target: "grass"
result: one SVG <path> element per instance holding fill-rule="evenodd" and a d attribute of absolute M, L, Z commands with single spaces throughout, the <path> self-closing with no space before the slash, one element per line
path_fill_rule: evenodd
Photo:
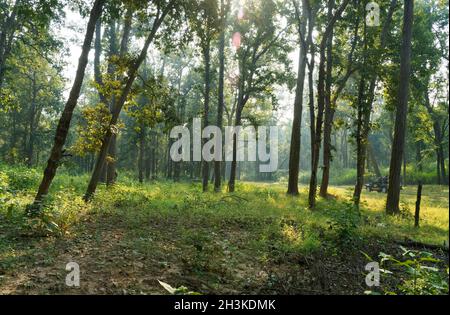
<path fill-rule="evenodd" d="M 396 252 L 399 242 L 409 239 L 430 244 L 441 244 L 448 239 L 449 218 L 448 205 L 448 187 L 426 186 L 423 194 L 421 228 L 413 228 L 414 187 L 406 187 L 402 192 L 403 216 L 387 217 L 383 210 L 386 195 L 364 192 L 362 210 L 357 213 L 350 203 L 351 187 L 335 186 L 330 189 L 334 198 L 318 200 L 317 209 L 307 210 L 307 190 L 304 186 L 299 197 L 286 196 L 284 184 L 238 183 L 235 193 L 202 193 L 199 183 L 156 182 L 143 184 L 127 179 L 111 188 L 101 187 L 92 203 L 85 205 L 80 198 L 88 178 L 59 175 L 45 209 L 47 223 L 26 219 L 23 215 L 24 207 L 32 201 L 33 191 L 40 177 L 32 171 L 26 173 L 0 169 L 3 179 L 3 188 L 0 192 L 0 257 L 0 293 L 30 293 L 163 294 L 165 290 L 155 281 L 159 279 L 176 287 L 183 286 L 201 293 L 237 294 L 248 293 L 271 294 L 338 294 L 342 293 L 361 294 L 365 291 L 364 280 L 365 252 L 375 257 L 381 251 Z M 82 273 L 82 286 L 78 290 L 64 286 L 65 264 L 71 261 L 79 262 Z M 446 262 L 449 255 L 440 253 Z M 18 173 L 22 181 L 14 178 Z"/>

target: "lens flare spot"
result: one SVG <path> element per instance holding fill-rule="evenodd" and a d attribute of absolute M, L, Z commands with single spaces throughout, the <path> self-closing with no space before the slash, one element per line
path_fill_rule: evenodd
<path fill-rule="evenodd" d="M 239 49 L 241 45 L 241 34 L 238 32 L 237 32 L 233 34 L 232 38 L 232 42 L 233 46 L 237 49 Z"/>

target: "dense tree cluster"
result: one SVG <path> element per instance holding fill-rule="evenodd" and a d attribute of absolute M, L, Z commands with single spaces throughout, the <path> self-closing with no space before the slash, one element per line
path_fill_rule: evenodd
<path fill-rule="evenodd" d="M 309 207 L 315 208 L 317 194 L 327 199 L 329 183 L 335 181 L 354 185 L 353 201 L 358 207 L 364 185 L 372 177 L 389 177 L 387 208 L 388 213 L 398 213 L 400 186 L 422 182 L 448 185 L 449 92 L 448 87 L 448 0 L 378 0 L 379 23 L 370 24 L 367 0 L 187 0 L 110 0 L 80 1 L 0 0 L 0 162 L 45 167 L 44 176 L 36 197 L 35 207 L 45 198 L 59 167 L 71 172 L 86 172 L 92 174 L 85 195 L 86 202 L 92 198 L 99 183 L 113 185 L 122 172 L 133 172 L 140 182 L 157 179 L 198 180 L 206 193 L 212 183 L 216 192 L 225 187 L 231 193 L 237 189 L 236 180 L 287 180 L 288 195 L 299 195 L 299 182 L 309 184 Z M 201 118 L 203 125 L 257 126 L 278 125 L 281 131 L 278 171 L 267 174 L 258 172 L 259 162 L 237 162 L 238 138 L 233 136 L 233 161 L 204 161 L 174 162 L 170 157 L 170 148 L 174 141 L 169 135 L 173 126 L 184 125 L 190 128 L 194 118 Z M 71 49 L 58 34 L 68 10 L 77 10 L 86 26 L 78 65 L 71 83 L 64 78 L 65 49 Z"/>

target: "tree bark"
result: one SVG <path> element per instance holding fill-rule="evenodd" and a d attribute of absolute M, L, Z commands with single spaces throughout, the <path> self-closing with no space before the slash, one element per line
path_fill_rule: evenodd
<path fill-rule="evenodd" d="M 103 82 L 100 68 L 102 48 L 101 41 L 101 20 L 100 17 L 97 21 L 96 25 L 95 36 L 95 41 L 94 45 L 95 49 L 94 62 L 94 78 L 96 83 L 99 87 L 103 87 Z M 99 93 L 99 97 L 101 102 L 106 105 L 107 101 L 103 94 L 100 90 Z"/>
<path fill-rule="evenodd" d="M 296 8 L 297 14 L 298 29 L 300 46 L 299 49 L 299 60 L 296 93 L 294 103 L 294 109 L 292 129 L 290 150 L 289 163 L 289 170 L 288 189 L 287 193 L 290 195 L 299 195 L 298 184 L 298 180 L 300 164 L 301 136 L 301 126 L 303 106 L 303 96 L 305 76 L 306 72 L 307 54 L 309 47 L 309 42 L 306 42 L 305 34 L 306 32 L 306 24 L 308 0 L 303 0 L 303 9 L 301 18 L 298 12 L 298 8 Z"/>
<path fill-rule="evenodd" d="M 6 17 L 4 23 L 2 23 L 0 31 L 0 89 L 2 87 L 6 70 L 6 61 L 10 54 L 11 53 L 12 43 L 15 37 L 14 36 L 16 31 L 18 27 L 17 18 L 19 7 L 21 0 L 16 0 L 13 7 L 10 15 Z"/>
<path fill-rule="evenodd" d="M 219 74 L 218 97 L 218 104 L 217 123 L 217 127 L 222 130 L 223 126 L 224 102 L 224 84 L 225 62 L 225 36 L 226 20 L 229 4 L 225 5 L 225 0 L 221 0 L 221 30 L 219 42 Z M 215 192 L 221 192 L 221 169 L 222 161 L 214 161 L 214 188 Z"/>
<path fill-rule="evenodd" d="M 408 105 L 409 91 L 409 85 L 411 69 L 411 47 L 413 20 L 414 0 L 404 0 L 404 11 L 403 26 L 402 43 L 401 56 L 400 79 L 398 103 L 396 114 L 394 138 L 391 157 L 388 193 L 386 207 L 387 214 L 395 214 L 400 212 L 399 205 L 401 179 L 400 179 L 402 159 L 404 154 L 406 129 L 406 122 Z"/>
<path fill-rule="evenodd" d="M 333 62 L 332 58 L 333 40 L 334 32 L 332 30 L 327 41 L 327 45 L 326 52 L 327 50 L 326 65 L 326 82 L 325 105 L 324 137 L 323 142 L 323 157 L 322 180 L 320 188 L 320 196 L 327 198 L 328 196 L 328 191 L 330 171 L 330 165 L 332 157 L 331 146 L 331 139 L 332 127 L 334 116 L 334 112 L 335 110 L 331 100 L 332 78 Z M 332 0 L 329 3 L 328 19 L 330 19 L 332 15 L 332 11 L 336 2 Z"/>
<path fill-rule="evenodd" d="M 34 145 L 35 140 L 36 124 L 36 119 L 37 103 L 36 105 L 37 92 L 38 92 L 36 84 L 36 73 L 37 72 L 33 71 L 32 80 L 32 87 L 31 85 L 32 95 L 30 112 L 29 123 L 29 138 L 27 154 L 27 164 L 30 169 L 33 165 Z"/>
<path fill-rule="evenodd" d="M 237 136 L 235 133 L 233 136 L 233 158 L 231 164 L 229 180 L 228 185 L 228 191 L 232 193 L 233 192 L 235 191 L 236 172 L 237 168 Z M 235 126 L 239 126 L 241 123 L 241 111 L 239 107 L 236 113 Z"/>
<path fill-rule="evenodd" d="M 314 27 L 315 22 L 314 15 L 311 9 L 308 13 L 309 26 L 308 27 L 308 40 L 311 44 L 311 58 L 310 62 L 308 66 L 308 75 L 309 97 L 309 107 L 310 129 L 310 142 L 311 162 L 310 169 L 313 170 L 314 159 L 313 154 L 314 150 L 315 128 L 315 106 L 314 83 L 314 79 L 315 57 L 315 46 L 312 42 L 312 35 Z"/>
<path fill-rule="evenodd" d="M 140 127 L 139 140 L 139 147 L 138 166 L 138 178 L 140 183 L 144 183 L 144 162 L 145 142 L 145 133 L 146 135 L 144 123 L 143 125 L 142 123 Z"/>
<path fill-rule="evenodd" d="M 211 39 L 209 37 L 207 40 L 206 46 L 203 51 L 205 68 L 204 78 L 205 82 L 204 91 L 204 103 L 203 124 L 204 129 L 209 125 L 209 115 L 210 91 L 211 87 L 210 80 L 210 43 Z M 202 158 L 202 186 L 203 192 L 208 192 L 209 172 L 209 162 Z M 203 146 L 207 141 L 207 139 L 203 139 Z M 216 150 L 219 148 L 215 148 Z"/>

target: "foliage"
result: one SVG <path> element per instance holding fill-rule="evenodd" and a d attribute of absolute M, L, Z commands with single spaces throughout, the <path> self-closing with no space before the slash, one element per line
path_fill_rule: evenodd
<path fill-rule="evenodd" d="M 111 118 L 111 114 L 109 109 L 104 103 L 99 103 L 95 106 L 84 108 L 81 113 L 84 122 L 77 127 L 78 138 L 71 148 L 70 151 L 80 156 L 84 156 L 89 153 L 97 152 L 101 145 L 101 142 L 109 127 L 109 123 Z M 113 131 L 117 133 L 118 129 Z"/>
<path fill-rule="evenodd" d="M 380 259 L 380 268 L 383 268 L 383 274 L 387 277 L 395 277 L 398 273 L 402 272 L 408 276 L 402 278 L 401 283 L 397 285 L 396 291 L 392 292 L 388 290 L 384 293 L 390 295 L 394 294 L 421 295 L 449 295 L 448 282 L 449 270 L 448 266 L 444 268 L 441 267 L 443 263 L 440 259 L 434 257 L 432 253 L 424 251 L 412 250 L 401 247 L 402 253 L 402 258 L 397 259 L 392 255 L 381 252 L 379 255 Z M 367 294 L 375 294 L 371 291 L 368 291 Z M 388 267 L 391 271 L 384 269 Z"/>
<path fill-rule="evenodd" d="M 356 243 L 362 240 L 360 235 L 358 234 L 357 229 L 360 224 L 361 220 L 361 212 L 351 203 L 344 203 L 344 207 L 340 207 L 335 210 L 331 221 L 329 221 L 329 229 L 334 231 L 336 235 L 336 245 L 344 248 Z"/>

